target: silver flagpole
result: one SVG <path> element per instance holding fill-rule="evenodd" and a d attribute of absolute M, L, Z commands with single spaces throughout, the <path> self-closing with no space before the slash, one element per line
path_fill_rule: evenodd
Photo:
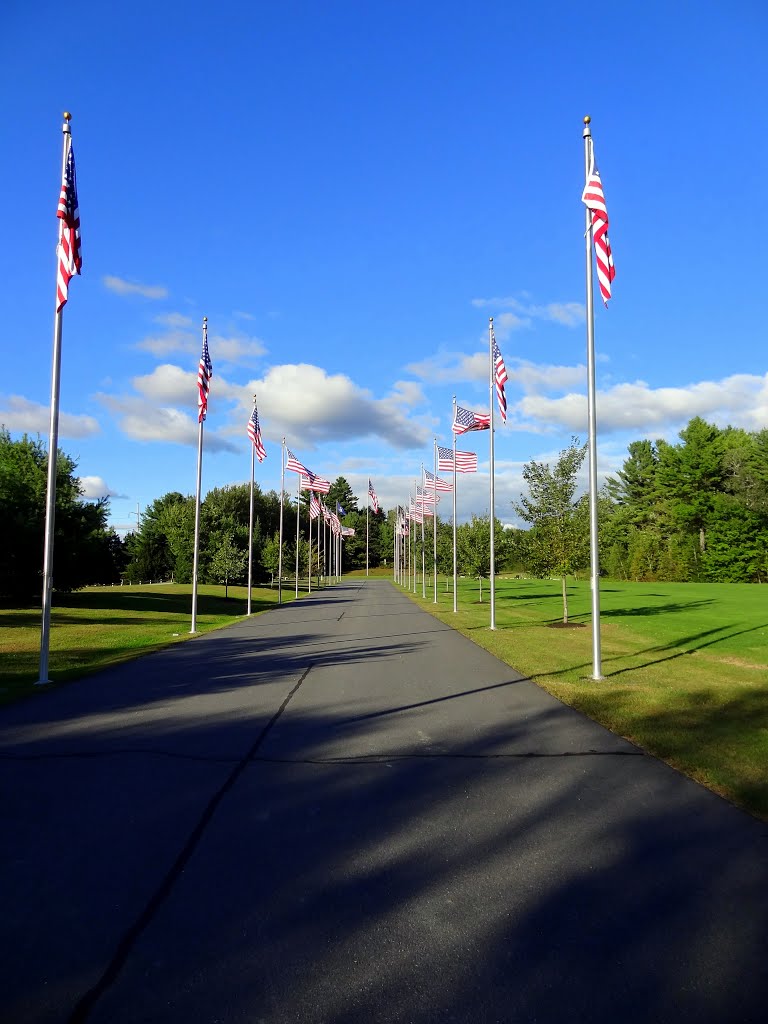
<path fill-rule="evenodd" d="M 317 589 L 319 590 L 322 585 L 322 572 L 321 549 L 321 524 L 322 514 L 319 510 L 317 518 L 316 533 L 316 563 L 318 572 L 317 579 Z"/>
<path fill-rule="evenodd" d="M 310 501 L 308 513 L 308 593 L 311 593 L 312 569 L 312 520 L 309 512 L 311 509 L 312 498 L 314 495 L 314 491 L 309 491 Z"/>
<path fill-rule="evenodd" d="M 53 579 L 53 560 L 57 467 L 61 353 L 62 325 L 62 308 L 57 309 L 55 316 L 52 361 L 50 414 L 45 521 L 41 635 L 39 665 L 39 677 L 35 685 L 50 684 L 49 670 L 50 626 Z M 60 183 L 64 183 L 69 148 L 71 144 L 70 113 L 64 112 L 62 164 Z M 64 221 L 58 218 L 57 275 L 58 281 L 58 248 L 61 244 Z M 56 304 L 58 306 L 58 285 Z"/>
<path fill-rule="evenodd" d="M 251 447 L 251 470 L 250 485 L 249 508 L 249 534 L 248 557 L 248 588 L 247 611 L 249 617 L 252 613 L 252 593 L 253 539 L 254 507 L 254 487 L 255 465 L 255 446 L 252 442 Z M 256 395 L 254 395 L 254 410 L 256 407 Z"/>
<path fill-rule="evenodd" d="M 493 348 L 493 320 L 492 316 L 489 320 L 489 373 L 490 439 L 490 563 L 489 571 L 490 593 L 490 629 L 494 631 L 496 627 L 495 616 L 495 476 L 494 453 L 494 371 Z"/>
<path fill-rule="evenodd" d="M 409 496 L 409 577 L 409 589 L 416 593 L 416 571 L 415 530 L 415 521 L 410 516 L 410 493 Z"/>
<path fill-rule="evenodd" d="M 366 576 L 369 576 L 369 523 L 370 501 L 370 493 L 367 497 L 366 518 Z"/>
<path fill-rule="evenodd" d="M 282 584 L 283 562 L 283 531 L 284 509 L 284 484 L 285 462 L 285 448 L 286 440 L 284 436 L 282 440 L 281 461 L 281 480 L 280 501 L 279 524 L 279 553 L 278 576 L 278 603 L 282 604 Z"/>
<path fill-rule="evenodd" d="M 456 456 L 456 435 L 454 431 L 453 436 L 453 480 L 454 484 L 453 491 L 453 612 L 457 614 L 457 507 L 456 509 L 457 501 L 456 497 L 457 485 Z M 453 422 L 455 422 L 456 416 L 456 397 L 454 394 L 453 399 Z"/>
<path fill-rule="evenodd" d="M 602 680 L 601 662 L 598 529 L 597 483 L 597 445 L 595 379 L 594 325 L 591 211 L 585 207 L 586 239 L 586 295 L 588 399 L 589 442 L 588 447 L 590 531 L 590 575 L 592 616 L 593 680 Z M 587 115 L 584 119 L 583 137 L 584 141 L 585 183 L 592 171 L 593 161 L 592 141 L 590 127 L 591 118 Z"/>
<path fill-rule="evenodd" d="M 300 506 L 301 484 L 301 473 L 297 473 L 297 499 L 296 522 L 296 541 L 295 564 L 295 597 L 298 598 L 299 594 L 299 553 L 300 531 Z"/>
<path fill-rule="evenodd" d="M 421 530 L 422 552 L 422 598 L 426 599 L 426 589 L 425 570 L 426 566 L 425 555 L 425 526 L 424 522 L 425 514 L 425 505 L 424 500 L 425 480 L 424 466 L 422 462 L 421 467 L 421 483 L 422 501 Z"/>
<path fill-rule="evenodd" d="M 434 587 L 434 598 L 433 603 L 437 604 L 438 600 L 437 591 L 438 587 L 437 582 L 437 515 L 436 511 L 437 505 L 437 489 L 436 485 L 437 473 L 437 442 L 435 437 L 433 440 L 433 497 L 433 565 Z"/>
<path fill-rule="evenodd" d="M 199 550 L 200 513 L 201 499 L 201 486 L 204 418 L 199 419 L 196 493 L 194 543 L 192 593 L 192 612 L 190 633 L 196 633 L 198 586 Z M 207 338 L 207 317 L 203 317 L 203 327 L 202 325 L 204 348 Z"/>
<path fill-rule="evenodd" d="M 412 554 L 413 543 L 412 542 L 412 537 L 414 525 L 410 515 L 410 493 L 407 509 L 408 509 L 408 570 L 408 587 L 409 591 L 413 590 L 415 593 L 415 584 L 412 579 L 414 567 L 414 560 Z"/>

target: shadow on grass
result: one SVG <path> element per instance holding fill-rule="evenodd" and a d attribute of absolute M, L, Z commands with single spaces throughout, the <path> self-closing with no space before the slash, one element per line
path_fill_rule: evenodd
<path fill-rule="evenodd" d="M 635 693 L 630 687 L 612 689 L 610 715 L 615 720 L 621 716 L 632 721 L 632 739 L 646 750 L 689 773 L 694 773 L 735 802 L 768 820 L 768 777 L 764 771 L 768 749 L 764 738 L 768 733 L 768 705 L 763 688 L 744 688 L 725 702 L 715 684 L 687 692 L 675 692 L 674 706 L 661 706 L 645 714 L 638 710 Z M 730 773 L 727 758 L 722 757 L 722 751 L 731 751 L 738 767 Z M 744 772 L 745 763 L 752 766 L 752 772 Z M 589 698 L 581 709 L 589 712 Z M 707 758 L 707 750 L 713 751 L 714 757 Z"/>

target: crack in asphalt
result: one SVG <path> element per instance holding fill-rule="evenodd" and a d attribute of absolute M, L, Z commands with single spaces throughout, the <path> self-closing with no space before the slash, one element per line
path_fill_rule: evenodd
<path fill-rule="evenodd" d="M 170 869 L 135 921 L 124 933 L 110 961 L 98 982 L 81 997 L 69 1017 L 68 1024 L 84 1024 L 97 1002 L 116 980 L 127 960 L 137 940 L 153 920 L 161 906 L 170 894 L 176 882 L 191 858 L 223 798 L 232 788 L 255 755 L 258 749 L 310 672 L 312 665 L 305 669 L 278 709 L 261 731 L 249 750 L 237 763 L 224 782 L 210 800 Z"/>

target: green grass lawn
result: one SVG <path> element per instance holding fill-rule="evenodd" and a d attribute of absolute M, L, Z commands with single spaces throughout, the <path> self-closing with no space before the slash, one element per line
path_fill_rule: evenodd
<path fill-rule="evenodd" d="M 573 628 L 563 628 L 560 580 L 496 580 L 496 631 L 490 631 L 487 580 L 480 605 L 478 581 L 459 580 L 458 612 L 453 614 L 453 598 L 441 581 L 436 606 L 430 588 L 424 601 L 420 586 L 412 599 L 562 700 L 753 813 L 768 820 L 768 588 L 757 585 L 724 584 L 622 583 L 603 581 L 600 592 L 603 681 L 592 680 L 592 639 L 589 583 L 568 581 L 569 615 Z"/>
<path fill-rule="evenodd" d="M 51 623 L 49 674 L 54 683 L 66 682 L 85 674 L 188 638 L 191 622 L 191 585 L 166 585 L 88 588 L 74 593 L 54 595 Z M 41 620 L 41 609 L 37 607 L 0 610 L 0 705 L 42 689 L 33 685 L 38 676 Z M 247 613 L 247 591 L 245 587 L 229 587 L 229 596 L 225 599 L 223 586 L 199 586 L 198 591 L 197 633 L 202 633 L 229 624 Z M 277 589 L 253 588 L 252 610 L 255 614 L 277 603 Z M 294 585 L 283 585 L 283 602 L 295 599 Z"/>

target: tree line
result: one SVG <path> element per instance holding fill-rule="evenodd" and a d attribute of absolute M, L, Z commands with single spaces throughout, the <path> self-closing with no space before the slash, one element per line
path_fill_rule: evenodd
<path fill-rule="evenodd" d="M 719 428 L 696 416 L 679 434 L 679 442 L 639 440 L 631 443 L 622 468 L 606 482 L 599 495 L 599 558 L 603 576 L 638 581 L 765 582 L 768 578 L 768 430 L 753 432 L 731 427 Z M 108 525 L 109 499 L 85 500 L 76 474 L 77 462 L 61 450 L 58 455 L 55 530 L 54 587 L 65 592 L 90 584 L 159 581 L 191 582 L 194 550 L 194 497 L 176 492 L 165 493 L 145 509 L 137 529 L 123 539 Z M 526 528 L 506 529 L 496 521 L 496 571 L 563 578 L 585 571 L 589 564 L 589 520 L 587 496 L 578 492 L 577 479 L 587 450 L 575 437 L 553 465 L 531 461 L 522 470 L 526 491 L 512 506 Z M 6 542 L 0 549 L 0 597 L 26 600 L 41 594 L 47 458 L 42 440 L 26 436 L 14 441 L 7 430 L 0 427 L 0 518 L 6 529 Z M 249 485 L 245 483 L 211 489 L 201 504 L 199 571 L 200 582 L 241 583 L 246 579 L 249 524 Z M 277 492 L 254 485 L 253 580 L 267 582 L 278 569 L 280 500 Z M 330 508 L 343 507 L 342 523 L 356 530 L 343 544 L 344 571 L 366 567 L 366 515 L 345 477 L 337 477 L 324 501 Z M 457 572 L 484 578 L 490 571 L 490 517 L 480 515 L 457 527 Z M 368 565 L 373 568 L 391 562 L 396 511 L 368 516 Z M 283 574 L 292 575 L 296 561 L 296 497 L 284 502 Z M 437 518 L 437 572 L 449 576 L 453 570 L 453 533 L 451 523 Z M 299 497 L 299 572 L 309 573 L 308 495 Z M 433 565 L 433 531 L 430 519 L 425 523 L 423 560 L 429 575 Z M 411 553 L 418 568 L 422 565 L 421 528 L 412 523 Z M 311 570 L 322 573 L 315 548 Z"/>

